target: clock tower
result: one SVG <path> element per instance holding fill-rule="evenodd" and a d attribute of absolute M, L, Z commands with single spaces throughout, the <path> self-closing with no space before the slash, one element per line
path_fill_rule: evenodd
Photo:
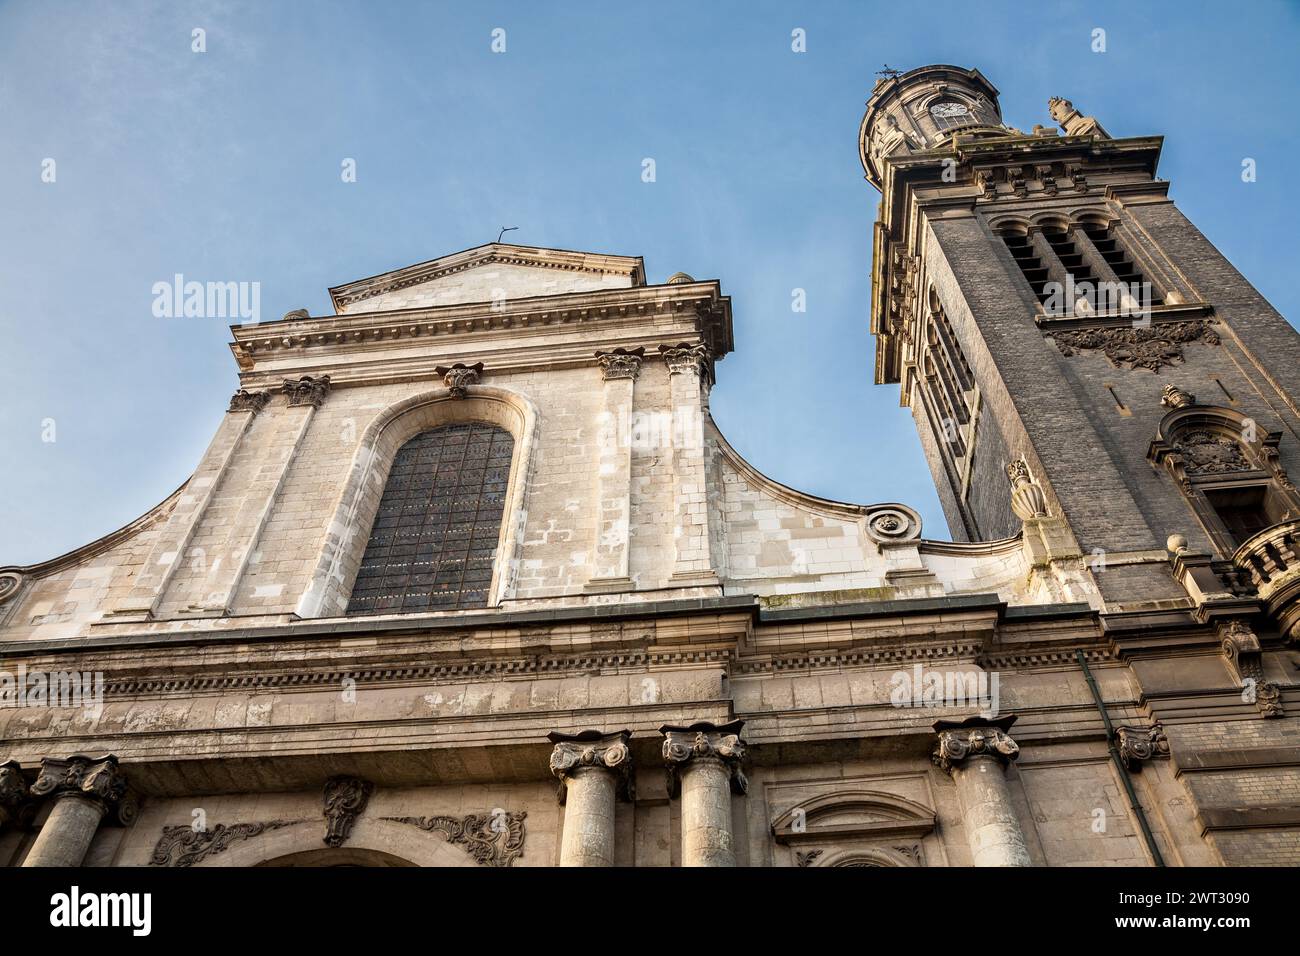
<path fill-rule="evenodd" d="M 994 540 L 1016 534 L 1027 517 L 1017 502 L 1018 481 L 1040 489 L 1047 517 L 1056 520 L 1047 552 L 1075 554 L 1091 565 L 1109 607 L 1145 607 L 1188 598 L 1164 560 L 1171 535 L 1190 553 L 1228 569 L 1239 548 L 1263 530 L 1300 517 L 1300 501 L 1291 478 L 1300 474 L 1300 336 L 1177 208 L 1157 171 L 1161 136 L 1115 138 L 1068 100 L 1052 96 L 1046 112 L 1056 124 L 1023 131 L 1003 123 L 996 89 L 978 70 L 936 64 L 878 81 L 860 130 L 860 156 L 867 178 L 883 195 L 875 230 L 871 327 L 876 340 L 875 381 L 899 384 L 901 404 L 911 409 L 955 540 Z"/>

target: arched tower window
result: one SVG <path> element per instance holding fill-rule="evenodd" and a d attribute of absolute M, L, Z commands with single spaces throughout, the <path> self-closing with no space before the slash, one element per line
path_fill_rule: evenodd
<path fill-rule="evenodd" d="M 1294 518 L 1300 511 L 1300 495 L 1282 466 L 1278 449 L 1281 433 L 1261 430 L 1253 420 L 1230 408 L 1195 405 L 1190 395 L 1172 386 L 1165 386 L 1166 403 L 1177 406 L 1162 421 L 1148 454 L 1149 460 L 1167 470 L 1182 491 L 1217 551 L 1225 558 L 1263 530 Z"/>
<path fill-rule="evenodd" d="M 348 615 L 449 610 L 487 606 L 502 523 L 514 445 L 513 436 L 503 428 L 481 421 L 442 426 L 420 433 L 401 446 L 394 459 L 347 608 Z"/>

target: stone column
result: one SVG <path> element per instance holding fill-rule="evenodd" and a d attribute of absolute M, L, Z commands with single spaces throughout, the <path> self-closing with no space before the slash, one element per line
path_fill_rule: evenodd
<path fill-rule="evenodd" d="M 127 782 L 115 755 L 96 757 L 75 755 L 66 759 L 44 758 L 40 775 L 30 791 L 35 798 L 49 796 L 55 803 L 23 863 L 25 867 L 52 866 L 76 867 L 82 863 L 101 821 L 107 813 L 114 812 L 121 823 L 128 823 L 134 818 L 135 804 L 127 794 Z"/>
<path fill-rule="evenodd" d="M 960 721 L 937 721 L 933 726 L 939 738 L 933 761 L 954 778 L 974 866 L 1031 866 L 1031 862 L 1023 833 L 1011 801 L 1005 777 L 1005 767 L 1019 755 L 1019 748 L 1007 731 L 1017 718 L 1013 714 L 993 720 L 975 717 Z"/>
<path fill-rule="evenodd" d="M 747 781 L 740 767 L 745 751 L 739 733 L 745 721 L 737 720 L 720 726 L 705 722 L 684 727 L 664 726 L 659 730 L 664 736 L 663 753 L 669 776 L 669 796 L 681 798 L 682 854 L 682 866 L 735 867 L 735 840 L 732 827 L 731 793 L 747 793 Z"/>
<path fill-rule="evenodd" d="M 550 761 L 551 770 L 560 780 L 558 799 L 565 807 L 560 860 L 560 866 L 614 866 L 615 808 L 616 797 L 632 800 L 631 756 L 627 743 L 632 733 L 627 730 L 604 733 L 594 729 L 574 735 L 554 732 L 547 736 L 554 745 Z"/>

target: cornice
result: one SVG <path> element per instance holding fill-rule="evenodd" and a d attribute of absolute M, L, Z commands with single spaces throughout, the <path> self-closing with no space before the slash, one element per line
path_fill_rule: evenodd
<path fill-rule="evenodd" d="M 634 287 L 646 285 L 643 258 L 496 243 L 481 246 L 330 288 L 331 300 L 336 309 L 376 296 L 421 284 L 478 267 L 494 264 L 519 265 L 565 271 L 628 276 Z"/>
<path fill-rule="evenodd" d="M 267 355 L 329 353 L 338 349 L 389 348 L 393 342 L 426 343 L 434 339 L 448 339 L 493 332 L 515 337 L 532 332 L 553 332 L 558 327 L 615 319 L 649 318 L 665 312 L 694 312 L 700 333 L 716 358 L 733 350 L 730 298 L 722 295 L 717 280 L 514 299 L 502 303 L 478 302 L 389 311 L 350 313 L 326 317 L 289 319 L 253 326 L 233 325 L 231 349 L 242 371 L 252 370 L 257 359 Z"/>

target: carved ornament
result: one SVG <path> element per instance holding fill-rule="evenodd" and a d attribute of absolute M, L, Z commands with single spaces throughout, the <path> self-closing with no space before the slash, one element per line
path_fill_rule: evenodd
<path fill-rule="evenodd" d="M 739 794 L 747 793 L 748 783 L 741 766 L 745 756 L 745 745 L 738 735 L 744 724 L 744 720 L 735 720 L 723 725 L 702 722 L 686 726 L 665 725 L 659 729 L 664 736 L 662 752 L 668 771 L 668 788 L 670 797 L 676 797 L 680 788 L 680 774 L 692 761 L 707 760 L 718 760 L 728 769 L 732 792 Z"/>
<path fill-rule="evenodd" d="M 325 783 L 323 795 L 324 804 L 323 811 L 327 826 L 323 842 L 332 847 L 339 847 L 348 839 L 353 825 L 365 808 L 375 786 L 369 781 L 349 776 L 338 776 L 330 779 Z"/>
<path fill-rule="evenodd" d="M 1220 337 L 1206 319 L 1161 324 L 1142 328 L 1127 326 L 1059 331 L 1048 331 L 1048 335 L 1054 339 L 1062 355 L 1069 357 L 1077 351 L 1101 350 L 1114 366 L 1130 369 L 1142 368 L 1155 372 L 1164 367 L 1180 364 L 1184 361 L 1183 344 L 1199 340 L 1212 345 L 1220 345 Z"/>

